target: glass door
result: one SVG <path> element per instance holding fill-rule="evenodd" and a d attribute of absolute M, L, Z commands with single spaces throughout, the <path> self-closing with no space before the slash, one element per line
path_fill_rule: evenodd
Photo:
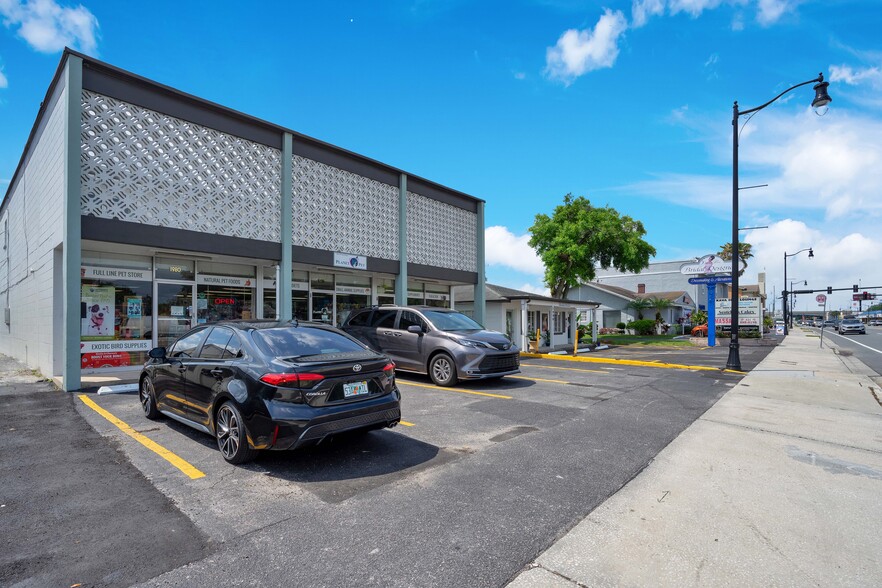
<path fill-rule="evenodd" d="M 312 292 L 312 321 L 316 322 L 320 322 L 328 324 L 333 324 L 334 302 L 334 294 L 330 293 Z"/>
<path fill-rule="evenodd" d="M 156 282 L 156 294 L 154 298 L 156 305 L 156 345 L 167 348 L 180 336 L 194 326 L 194 295 L 195 283 L 174 283 Z"/>

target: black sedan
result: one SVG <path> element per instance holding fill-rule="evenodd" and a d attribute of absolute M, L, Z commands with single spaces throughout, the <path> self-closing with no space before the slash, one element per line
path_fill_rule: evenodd
<path fill-rule="evenodd" d="M 253 460 L 259 450 L 286 450 L 320 442 L 325 438 L 342 432 L 393 427 L 400 421 L 400 394 L 395 384 L 393 363 L 384 355 L 373 351 L 335 328 L 321 324 L 271 321 L 227 321 L 195 328 L 182 336 L 167 349 L 161 347 L 151 350 L 139 379 L 139 396 L 146 418 L 156 419 L 164 415 L 216 437 L 219 449 L 227 462 L 238 464 Z"/>

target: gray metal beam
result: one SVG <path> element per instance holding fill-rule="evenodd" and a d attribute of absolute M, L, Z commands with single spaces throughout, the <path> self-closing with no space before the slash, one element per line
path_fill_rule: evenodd
<path fill-rule="evenodd" d="M 408 273 L 407 262 L 408 258 L 407 249 L 407 237 L 408 233 L 407 212 L 407 175 L 403 173 L 400 175 L 399 188 L 399 271 L 395 284 L 395 301 L 397 305 L 407 305 L 407 293 Z"/>
<path fill-rule="evenodd" d="M 282 244 L 279 277 L 277 285 L 277 306 L 279 318 L 284 321 L 293 319 L 292 298 L 293 228 L 293 190 L 292 181 L 293 159 L 293 134 L 285 132 L 283 136 L 281 192 L 281 240 Z"/>
<path fill-rule="evenodd" d="M 66 67 L 67 119 L 65 130 L 65 164 L 64 175 L 66 182 L 64 201 L 64 220 L 62 261 L 63 297 L 62 352 L 64 358 L 62 372 L 63 384 L 65 391 L 75 391 L 81 388 L 81 357 L 80 353 L 81 319 L 80 310 L 81 300 L 81 126 L 83 61 L 80 57 L 69 54 Z"/>

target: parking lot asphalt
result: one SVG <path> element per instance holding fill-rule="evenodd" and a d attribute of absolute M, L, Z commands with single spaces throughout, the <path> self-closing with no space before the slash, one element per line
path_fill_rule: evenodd
<path fill-rule="evenodd" d="M 88 401 L 205 475 L 194 477 L 128 433 L 77 396 L 69 400 L 84 419 L 124 453 L 128 460 L 207 537 L 211 555 L 144 581 L 145 586 L 267 585 L 502 586 L 559 537 L 648 465 L 653 457 L 742 377 L 717 370 L 697 370 L 576 363 L 543 359 L 524 359 L 520 376 L 489 382 L 465 382 L 451 389 L 435 387 L 426 377 L 401 373 L 397 377 L 403 397 L 403 424 L 395 429 L 342 437 L 309 450 L 264 453 L 253 463 L 238 468 L 224 463 L 212 438 L 169 420 L 154 422 L 143 418 L 136 395 L 85 395 Z M 758 363 L 770 347 L 742 348 L 745 370 Z M 144 532 L 153 535 L 161 532 L 152 526 Z M 709 364 L 720 359 L 708 354 Z"/>
<path fill-rule="evenodd" d="M 16 362 L 0 355 L 0 413 L 4 425 L 0 431 L 0 519 L 0 586 L 32 587 L 67 586 L 128 586 L 203 557 L 209 552 L 208 538 L 131 464 L 116 441 L 103 438 L 76 413 L 73 397 L 60 391 Z"/>
<path fill-rule="evenodd" d="M 561 534 L 645 467 L 657 452 L 739 380 L 739 375 L 713 371 L 676 370 L 524 359 L 521 375 L 496 382 L 468 382 L 451 389 L 435 387 L 426 377 L 400 373 L 398 381 L 404 396 L 404 421 L 397 429 L 341 438 L 307 451 L 268 453 L 246 467 L 231 467 L 221 459 L 211 438 L 172 421 L 148 422 L 141 414 L 136 395 L 62 394 L 6 359 L 0 366 L 0 393 L 8 426 L 2 432 L 4 554 L 0 559 L 0 585 L 125 586 L 144 581 L 149 585 L 248 583 L 259 577 L 264 585 L 288 585 L 292 565 L 309 585 L 381 584 L 386 585 L 501 585 Z M 657 361 L 719 365 L 728 349 L 694 350 L 689 357 L 658 352 Z M 744 346 L 741 355 L 746 370 L 755 365 L 768 349 Z"/>

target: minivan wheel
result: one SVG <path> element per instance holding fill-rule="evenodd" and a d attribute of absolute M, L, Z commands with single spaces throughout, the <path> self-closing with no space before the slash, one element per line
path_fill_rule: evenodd
<path fill-rule="evenodd" d="M 161 415 L 156 407 L 155 394 L 150 377 L 144 377 L 141 381 L 139 388 L 139 398 L 146 418 L 153 420 L 158 419 Z"/>
<path fill-rule="evenodd" d="M 442 353 L 435 356 L 431 361 L 429 365 L 429 374 L 432 380 L 436 385 L 443 386 L 454 386 L 457 382 L 457 376 L 456 367 L 451 357 L 446 354 Z"/>
<path fill-rule="evenodd" d="M 217 413 L 215 426 L 217 443 L 222 455 L 227 462 L 233 464 L 241 464 L 253 460 L 258 453 L 248 445 L 247 434 L 243 420 L 237 408 L 231 402 L 225 402 L 220 408 Z"/>

